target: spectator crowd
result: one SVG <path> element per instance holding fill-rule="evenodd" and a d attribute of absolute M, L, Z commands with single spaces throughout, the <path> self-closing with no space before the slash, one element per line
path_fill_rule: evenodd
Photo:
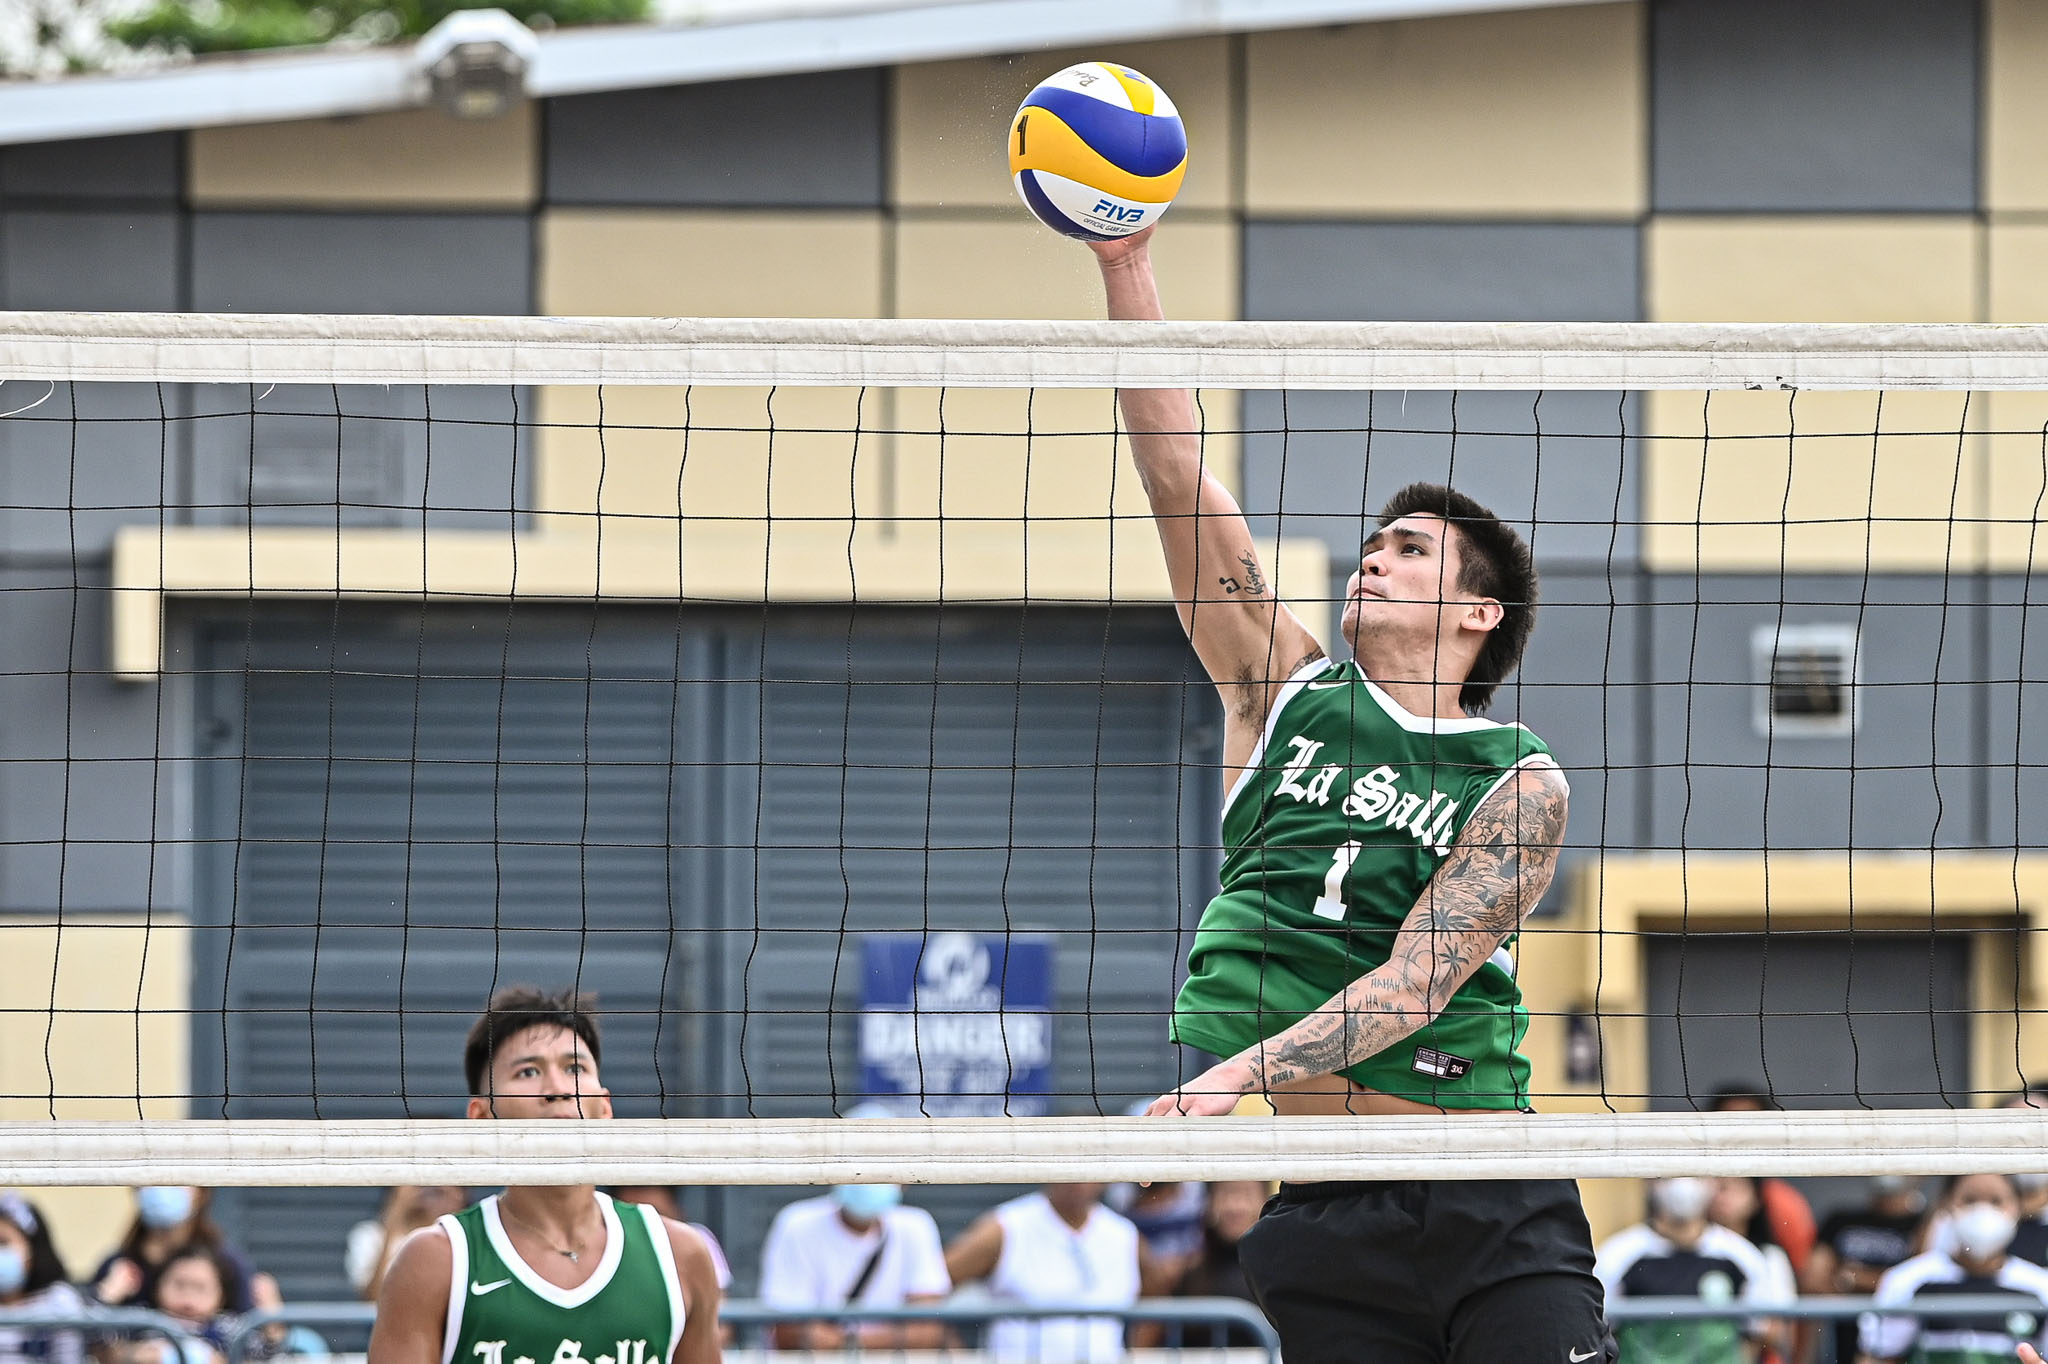
<path fill-rule="evenodd" d="M 1618 1364 L 1869 1364 L 2010 1360 L 2019 1341 L 2040 1342 L 2048 1325 L 2048 1175 L 1969 1174 L 1940 1184 L 1889 1174 L 1864 1181 L 1862 1202 L 1817 1219 L 1805 1196 L 1783 1179 L 1678 1177 L 1649 1181 L 1642 1220 L 1601 1243 L 1594 1267 L 1612 1305 L 1634 1299 L 1696 1299 L 1709 1316 L 1616 1317 Z M 1257 1343 L 1241 1326 L 1126 1321 L 1140 1297 L 1252 1297 L 1236 1253 L 1271 1190 L 1260 1181 L 1051 1184 L 986 1210 L 948 1243 L 934 1218 L 890 1184 L 848 1185 L 788 1203 L 775 1214 L 763 1245 L 758 1297 L 785 1316 L 761 1342 L 773 1349 L 932 1349 L 976 1343 L 998 1359 L 1114 1360 L 1136 1345 L 1231 1346 Z M 18 1193 L 0 1192 L 0 1364 L 222 1364 L 237 1333 L 250 1359 L 322 1349 L 319 1338 L 275 1324 L 247 1330 L 246 1315 L 282 1305 L 278 1287 L 215 1224 L 204 1188 L 136 1188 L 133 1215 L 117 1246 L 81 1279 L 66 1271 L 42 1212 Z M 350 1230 L 342 1257 L 350 1284 L 370 1301 L 403 1239 L 466 1205 L 470 1191 L 450 1185 L 389 1189 L 378 1213 Z M 104 1308 L 146 1307 L 177 1323 L 182 1339 L 120 1332 L 94 1321 Z M 1801 1296 L 1872 1298 L 1861 1318 L 1815 1322 L 1784 1311 Z M 1941 1299 L 1999 1293 L 2033 1300 L 2040 1311 L 1942 1312 Z M 917 1308 L 963 1297 L 978 1302 L 990 1319 L 985 1331 L 915 1314 Z M 684 1220 L 674 1189 L 615 1188 L 614 1196 Z M 1076 1308 L 1073 1315 L 1005 1317 L 1010 1306 Z M 1715 1102 L 1725 1112 L 1765 1106 L 1750 1095 L 1729 1092 Z M 702 1226 L 724 1288 L 732 1280 L 714 1236 Z M 900 1309 L 886 1320 L 848 1316 L 849 1309 Z M 28 1317 L 73 1318 L 79 1325 L 8 1324 Z"/>

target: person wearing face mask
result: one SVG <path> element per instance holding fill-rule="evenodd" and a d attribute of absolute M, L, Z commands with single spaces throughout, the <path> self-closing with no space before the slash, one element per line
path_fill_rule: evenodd
<path fill-rule="evenodd" d="M 11 1192 L 0 1195 L 0 1364 L 83 1364 L 83 1339 L 77 1331 L 20 1329 L 6 1324 L 9 1316 L 49 1316 L 80 1315 L 87 1309 L 84 1299 L 69 1282 L 41 1215 L 24 1199 Z"/>
<path fill-rule="evenodd" d="M 2019 1195 L 2010 1176 L 1978 1173 L 1949 1180 L 1941 1205 L 1942 1232 L 1935 1247 L 1886 1271 L 1873 1294 L 1875 1310 L 1860 1319 L 1858 1364 L 1887 1364 L 1908 1359 L 1918 1364 L 2004 1364 L 2027 1341 L 2038 1338 L 2048 1306 L 2048 1271 L 2008 1253 L 2018 1224 Z M 1915 1316 L 1886 1315 L 1884 1311 L 1915 1299 L 1998 1293 L 2022 1293 L 2042 1302 L 2042 1314 L 2002 1312 L 1970 1317 L 1921 1311 Z"/>
<path fill-rule="evenodd" d="M 1717 1186 L 1711 1179 L 1683 1177 L 1655 1181 L 1649 1186 L 1649 1219 L 1609 1238 L 1597 1249 L 1594 1273 L 1604 1285 L 1609 1302 L 1628 1297 L 1695 1297 L 1712 1307 L 1773 1305 L 1773 1270 L 1757 1247 L 1739 1234 L 1710 1220 L 1709 1211 Z M 1763 1323 L 1722 1316 L 1689 1320 L 1630 1321 L 1619 1325 L 1615 1333 L 1621 1364 L 1751 1364 Z"/>
<path fill-rule="evenodd" d="M 174 1254 L 190 1245 L 200 1245 L 218 1253 L 233 1269 L 236 1285 L 227 1310 L 244 1313 L 255 1308 L 255 1294 L 275 1287 L 274 1282 L 256 1272 L 245 1254 L 231 1244 L 208 1214 L 210 1196 L 207 1190 L 184 1186 L 148 1186 L 135 1189 L 137 1214 L 116 1250 L 102 1262 L 92 1277 L 93 1295 L 101 1304 L 112 1306 L 135 1305 L 151 1300 L 158 1276 Z"/>
<path fill-rule="evenodd" d="M 763 1247 L 760 1295 L 766 1305 L 786 1311 L 824 1311 L 844 1307 L 895 1307 L 941 1301 L 951 1289 L 938 1228 L 928 1211 L 902 1204 L 900 1185 L 855 1183 L 785 1206 L 775 1215 Z M 937 1348 L 948 1343 L 946 1328 L 939 1322 L 885 1322 L 845 1323 L 825 1318 L 780 1323 L 772 1329 L 771 1344 L 784 1349 Z"/>

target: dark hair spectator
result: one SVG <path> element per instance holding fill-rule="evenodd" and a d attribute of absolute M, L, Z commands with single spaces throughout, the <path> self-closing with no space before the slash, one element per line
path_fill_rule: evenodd
<path fill-rule="evenodd" d="M 210 1190 L 187 1186 L 148 1186 L 135 1189 L 137 1214 L 116 1250 L 101 1263 L 92 1276 L 93 1294 L 102 1304 L 131 1305 L 149 1301 L 154 1295 L 157 1278 L 174 1253 L 195 1245 L 215 1250 L 232 1266 L 236 1285 L 228 1302 L 229 1311 L 246 1312 L 255 1305 L 252 1296 L 261 1278 L 244 1254 L 231 1244 L 209 1214 Z"/>
<path fill-rule="evenodd" d="M 50 1329 L 32 1330 L 7 1326 L 6 1318 L 18 1315 L 62 1316 L 83 1314 L 87 1306 L 82 1296 L 70 1283 L 52 1242 L 47 1222 L 36 1208 L 15 1192 L 0 1193 L 0 1364 L 83 1364 L 85 1340 L 78 1331 Z"/>

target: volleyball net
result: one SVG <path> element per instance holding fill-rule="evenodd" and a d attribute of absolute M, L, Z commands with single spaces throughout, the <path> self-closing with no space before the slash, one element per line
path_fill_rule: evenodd
<path fill-rule="evenodd" d="M 0 980 L 0 1156 L 22 1183 L 974 1182 L 1072 1178 L 1788 1174 L 2028 1168 L 2047 1131 L 2035 1113 L 1987 1111 L 2048 1070 L 2036 953 L 2048 875 L 2038 831 L 2048 699 L 2034 565 L 2048 474 L 2048 328 L 964 323 L 13 314 L 0 316 L 1 603 L 10 649 L 0 664 Z M 1200 1068 L 1166 1042 L 1165 1021 L 1220 860 L 1221 710 L 1185 642 L 1113 399 L 1118 385 L 1194 389 L 1205 462 L 1241 493 L 1275 588 L 1334 651 L 1344 581 L 1387 493 L 1415 479 L 1454 482 L 1525 533 L 1545 578 L 1534 644 L 1489 714 L 1544 735 L 1573 782 L 1566 858 L 1515 950 L 1537 1118 L 1143 1123 L 1124 1114 Z M 518 982 L 597 993 L 618 1123 L 542 1130 L 461 1123 L 461 1039 L 493 989 Z M 1704 1117 L 1739 1090 L 1789 1112 Z"/>

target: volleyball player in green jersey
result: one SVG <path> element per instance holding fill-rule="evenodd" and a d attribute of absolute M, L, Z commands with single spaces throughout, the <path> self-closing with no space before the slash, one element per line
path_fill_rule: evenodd
<path fill-rule="evenodd" d="M 1174 1039 L 1225 1058 L 1150 1106 L 1153 1116 L 1229 1114 L 1247 1094 L 1264 1095 L 1279 1114 L 1374 1116 L 1526 1109 L 1529 1069 L 1517 1046 L 1527 1026 L 1509 948 L 1552 878 L 1565 826 L 1568 785 L 1544 744 L 1527 730 L 1477 716 L 1518 662 L 1532 625 L 1538 584 L 1527 545 L 1483 506 L 1446 487 L 1414 483 L 1395 495 L 1364 542 L 1340 622 L 1354 661 L 1339 664 L 1273 593 L 1238 503 L 1205 466 L 1193 407 L 1185 391 L 1126 389 L 1118 394 L 1139 475 L 1149 497 L 1182 621 L 1223 702 L 1226 797 L 1221 891 L 1203 913 L 1172 1022 Z M 1284 1185 L 1240 1246 L 1242 1265 L 1292 1364 L 1369 1360 L 1379 1364 L 1586 1364 L 1610 1353 L 1587 1223 L 1571 1181 L 1399 1182 Z M 1161 319 L 1147 231 L 1095 244 L 1112 319 Z"/>
<path fill-rule="evenodd" d="M 713 1364 L 720 1359 L 717 1272 L 698 1233 L 641 1205 L 616 1203 L 590 1185 L 514 1187 L 415 1233 L 406 1241 L 385 1278 L 369 1350 L 369 1364 Z M 599 1081 L 599 1029 L 586 997 L 514 987 L 497 993 L 470 1033 L 465 1056 L 471 1118 L 605 1119 L 612 1116 L 610 1097 Z"/>

